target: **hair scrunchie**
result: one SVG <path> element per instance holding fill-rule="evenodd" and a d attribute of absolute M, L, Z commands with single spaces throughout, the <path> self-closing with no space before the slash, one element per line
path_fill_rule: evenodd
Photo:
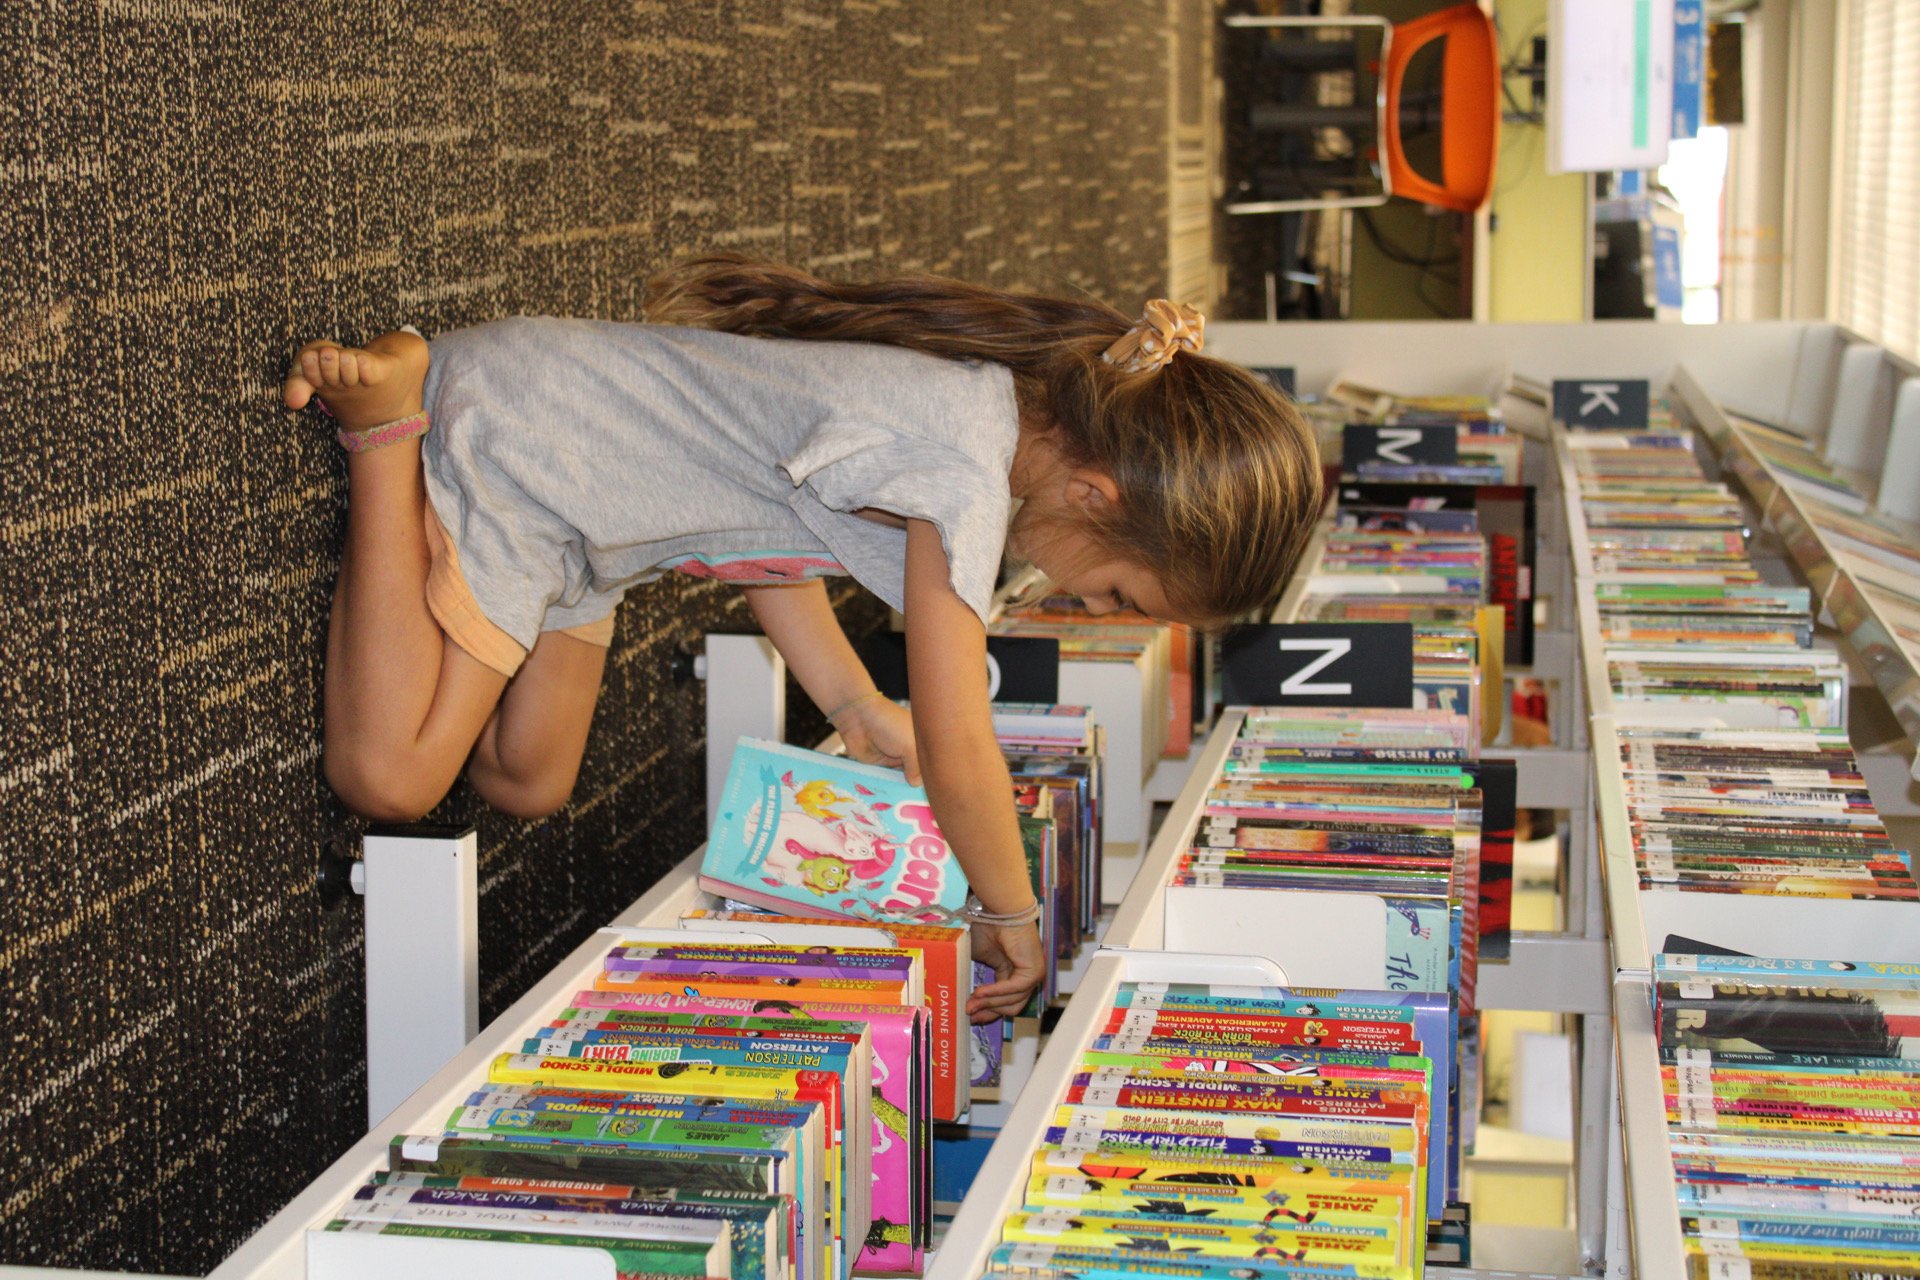
<path fill-rule="evenodd" d="M 1155 299 L 1146 304 L 1143 318 L 1110 346 L 1101 356 L 1104 361 L 1118 366 L 1126 373 L 1153 372 L 1160 370 L 1180 351 L 1198 352 L 1202 348 L 1204 316 L 1193 307 L 1163 299 Z"/>

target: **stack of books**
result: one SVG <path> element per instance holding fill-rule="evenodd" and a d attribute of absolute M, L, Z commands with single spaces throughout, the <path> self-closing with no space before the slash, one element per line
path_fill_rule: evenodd
<path fill-rule="evenodd" d="M 1773 959 L 1712 955 L 1659 955 L 1654 960 L 1656 1013 L 1669 1135 L 1690 1274 L 1698 1280 L 1724 1276 L 1785 1280 L 1920 1274 L 1920 1032 L 1920 967 L 1904 964 Z"/>
<path fill-rule="evenodd" d="M 1321 596 L 1393 597 L 1403 595 L 1465 597 L 1476 602 L 1484 600 L 1486 572 L 1485 541 L 1477 531 L 1465 533 L 1426 533 L 1335 529 L 1329 532 L 1322 557 L 1308 585 L 1308 594 Z"/>
<path fill-rule="evenodd" d="M 1523 464 L 1523 437 L 1509 432 L 1500 406 L 1486 396 L 1409 396 L 1387 391 L 1342 376 L 1335 379 L 1324 396 L 1303 406 L 1318 429 L 1322 457 L 1339 463 L 1343 478 L 1394 483 L 1491 484 L 1518 484 Z M 1453 462 L 1395 462 L 1386 457 L 1346 459 L 1343 434 L 1348 424 L 1431 429 L 1452 428 L 1457 435 Z"/>
<path fill-rule="evenodd" d="M 1875 811 L 1844 729 L 1848 691 L 1847 669 L 1837 652 L 1813 644 L 1812 600 L 1807 588 L 1765 585 L 1745 549 L 1743 509 L 1723 484 L 1706 479 L 1695 455 L 1693 433 L 1674 428 L 1669 416 L 1655 433 L 1571 432 L 1567 438 L 1585 520 L 1620 754 L 1619 764 L 1640 886 L 1652 890 L 1900 900 L 1916 898 L 1910 856 L 1894 848 Z"/>
<path fill-rule="evenodd" d="M 1058 1103 L 1031 1167 L 1023 1207 L 1006 1219 L 987 1274 L 1109 1280 L 1146 1273 L 1217 1278 L 1287 1271 L 1412 1280 L 1423 1265 L 1437 1095 L 1433 1056 L 1446 1053 L 1450 1013 L 1447 999 L 1399 993 L 1126 983 Z"/>
<path fill-rule="evenodd" d="M 1006 758 L 1029 847 L 1029 869 L 1037 896 L 1050 907 L 1043 921 L 1043 931 L 1056 964 L 1070 964 L 1093 931 L 1101 903 L 1103 844 L 1100 808 L 1104 786 L 1104 733 L 1086 706 L 995 703 L 992 712 L 995 735 Z M 1051 1001 L 1058 992 L 1058 968 L 1050 969 L 1043 999 Z"/>
<path fill-rule="evenodd" d="M 610 948 L 595 984 L 515 1052 L 501 1054 L 438 1131 L 394 1138 L 387 1167 L 343 1206 L 327 1230 L 599 1247 L 611 1252 L 620 1273 L 837 1280 L 855 1270 L 917 1275 L 931 1241 L 931 1133 L 933 1078 L 924 951 L 908 947 L 750 946 L 689 932 L 658 941 L 656 932 Z"/>
<path fill-rule="evenodd" d="M 1799 494 L 1847 512 L 1866 513 L 1871 505 L 1870 497 L 1820 456 L 1813 442 L 1789 430 L 1735 415 L 1732 420 L 1743 438 L 1779 483 Z"/>
<path fill-rule="evenodd" d="M 1435 1122 L 1434 1218 L 1457 1181 L 1462 1117 L 1458 1083 L 1475 1052 L 1473 1012 L 1479 950 L 1482 833 L 1488 826 L 1510 833 L 1513 822 L 1511 777 L 1495 784 L 1500 815 L 1489 814 L 1482 770 L 1505 774 L 1510 765 L 1477 762 L 1466 716 L 1442 711 L 1326 708 L 1249 708 L 1240 736 L 1211 791 L 1192 848 L 1183 855 L 1170 883 L 1183 886 L 1375 895 L 1384 921 L 1391 985 L 1397 990 L 1431 994 L 1454 1007 L 1453 1033 L 1445 1046 L 1431 1045 L 1440 1111 Z"/>
<path fill-rule="evenodd" d="M 1132 663 L 1139 667 L 1147 701 L 1143 723 L 1143 760 L 1147 766 L 1160 757 L 1184 757 L 1191 747 L 1195 719 L 1194 682 L 1199 642 L 1191 628 L 1123 610 L 1098 614 L 1088 612 L 1079 598 L 1055 594 L 1031 603 L 1012 605 L 990 628 L 991 634 L 1058 640 L 1061 662 L 1099 662 Z"/>
<path fill-rule="evenodd" d="M 1688 643 L 1666 648 L 1607 646 L 1607 663 L 1616 715 L 1636 721 L 1696 725 L 1704 722 L 1728 728 L 1823 728 L 1844 726 L 1848 683 L 1845 665 L 1837 652 L 1829 649 L 1747 648 Z"/>
<path fill-rule="evenodd" d="M 1618 728 L 1620 768 L 1640 886 L 1681 891 L 1875 899 L 1915 900 L 1910 854 L 1897 850 L 1875 811 L 1845 731 L 1834 729 L 1788 732 L 1673 727 Z"/>

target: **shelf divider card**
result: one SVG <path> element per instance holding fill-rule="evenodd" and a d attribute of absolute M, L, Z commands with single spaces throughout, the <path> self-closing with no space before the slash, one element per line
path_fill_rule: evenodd
<path fill-rule="evenodd" d="M 1165 948 L 1165 899 L 1173 869 L 1183 851 L 1191 845 L 1203 817 L 1206 799 L 1245 720 L 1244 710 L 1228 708 L 1206 740 L 1190 774 L 1149 847 L 1103 938 L 1106 946 L 1144 950 Z"/>

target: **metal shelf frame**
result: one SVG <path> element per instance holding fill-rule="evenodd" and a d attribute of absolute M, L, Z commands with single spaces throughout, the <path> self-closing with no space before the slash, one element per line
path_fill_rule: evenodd
<path fill-rule="evenodd" d="M 1877 609 L 1859 571 L 1851 567 L 1845 554 L 1825 536 L 1813 510 L 1817 503 L 1791 488 L 1755 445 L 1746 430 L 1732 420 L 1683 366 L 1675 373 L 1675 388 L 1688 412 L 1719 451 L 1720 464 L 1746 489 L 1765 526 L 1778 536 L 1794 564 L 1804 576 L 1823 615 L 1846 636 L 1858 666 L 1885 699 L 1910 739 L 1920 742 L 1920 665 Z M 1920 779 L 1920 755 L 1910 761 L 1909 775 Z M 1856 480 L 1858 487 L 1870 488 L 1868 481 Z M 1916 546 L 1920 546 L 1920 529 L 1915 530 Z"/>

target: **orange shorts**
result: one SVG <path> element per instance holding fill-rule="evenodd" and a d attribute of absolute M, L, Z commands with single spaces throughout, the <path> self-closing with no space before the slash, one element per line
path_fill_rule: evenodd
<path fill-rule="evenodd" d="M 425 531 L 431 557 L 426 592 L 428 608 L 442 629 L 456 645 L 485 665 L 511 679 L 525 659 L 528 651 L 484 615 L 462 575 L 457 551 L 430 503 L 425 503 Z M 597 622 L 561 629 L 561 633 L 603 648 L 610 646 L 615 629 L 613 614 Z"/>

